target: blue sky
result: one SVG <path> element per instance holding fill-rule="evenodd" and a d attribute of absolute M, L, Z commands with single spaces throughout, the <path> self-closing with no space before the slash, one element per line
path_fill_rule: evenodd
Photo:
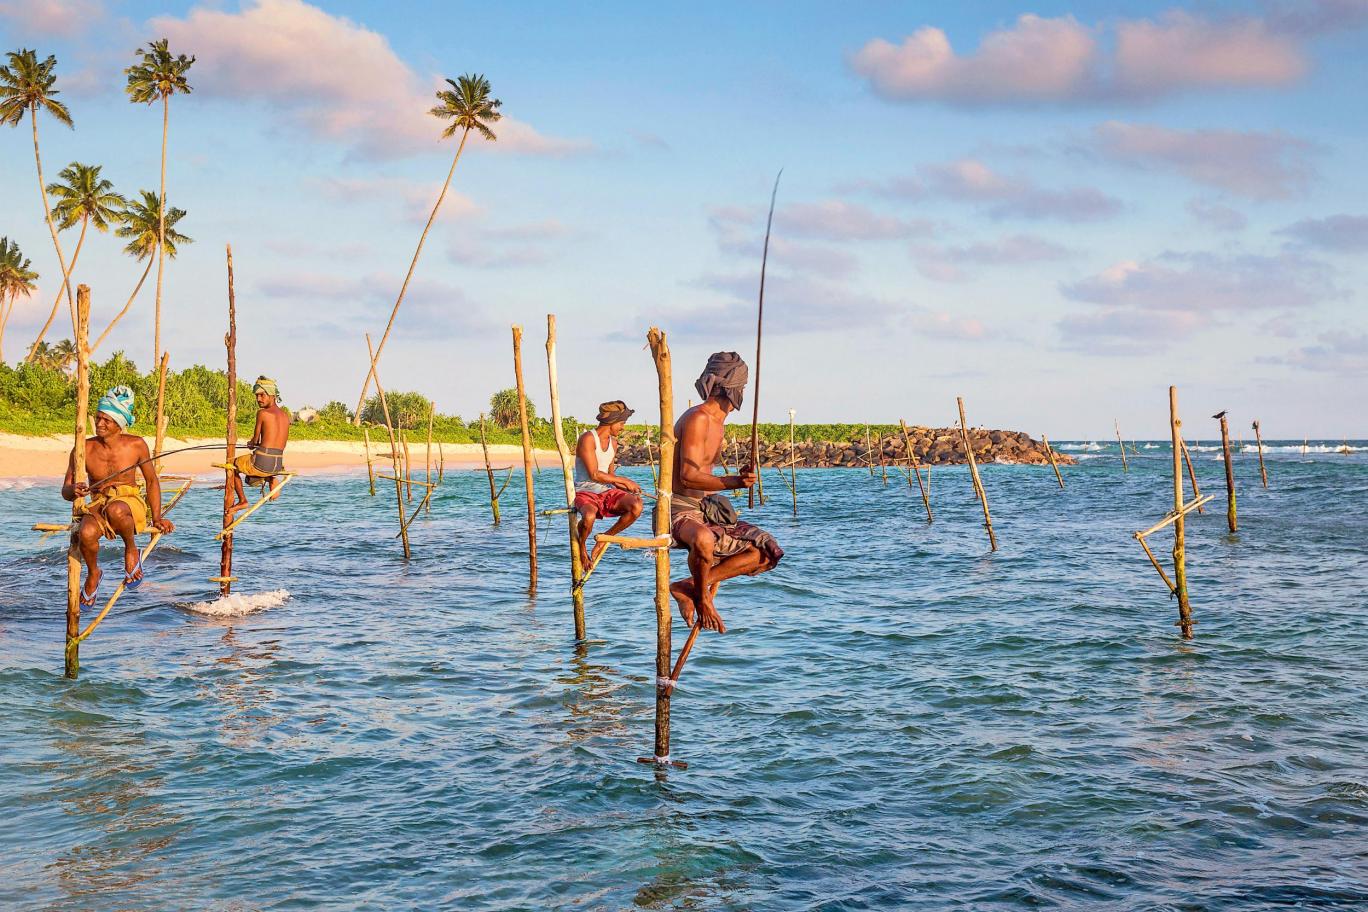
<path fill-rule="evenodd" d="M 1361 299 L 1368 248 L 1368 139 L 1360 88 L 1368 82 L 1368 0 L 1273 0 L 1243 3 L 847 4 L 513 5 L 306 3 L 299 0 L 166 4 L 65 0 L 0 0 L 0 46 L 55 54 L 76 130 L 40 120 L 47 178 L 71 160 L 100 164 L 122 192 L 156 187 L 161 113 L 125 101 L 122 72 L 137 45 L 165 35 L 176 52 L 195 54 L 194 94 L 172 101 L 168 194 L 194 241 L 167 270 L 163 331 L 174 365 L 223 363 L 224 243 L 233 243 L 238 281 L 240 371 L 276 375 L 291 405 L 355 399 L 365 363 L 363 332 L 379 335 L 454 149 L 425 111 L 442 76 L 485 73 L 506 113 L 496 145 L 477 144 L 463 157 L 380 366 L 387 388 L 423 390 L 444 410 L 472 417 L 512 378 L 509 324 L 525 325 L 529 390 L 545 411 L 544 314 L 558 313 L 565 411 L 586 417 L 601 399 L 625 398 L 650 415 L 655 381 L 643 334 L 654 323 L 671 334 L 681 406 L 707 353 L 731 348 L 750 358 L 765 204 L 776 170 L 784 168 L 771 258 L 761 417 L 806 420 L 950 422 L 962 394 L 972 422 L 1064 437 L 1107 436 L 1114 417 L 1135 437 L 1165 434 L 1167 384 L 1177 382 L 1191 436 L 1209 435 L 1212 411 L 1259 419 L 1271 437 L 1367 435 L 1360 406 L 1368 383 L 1368 321 Z M 17 240 L 43 276 L 40 293 L 19 307 L 4 340 L 12 362 L 50 307 L 57 268 L 39 207 L 28 126 L 0 135 L 0 232 Z M 110 236 L 91 237 L 73 279 L 92 286 L 97 327 L 122 305 L 141 271 Z M 142 364 L 151 360 L 151 287 L 110 339 Z"/>

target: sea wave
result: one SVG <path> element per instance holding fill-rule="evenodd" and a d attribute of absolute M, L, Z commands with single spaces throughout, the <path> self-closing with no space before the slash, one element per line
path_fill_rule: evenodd
<path fill-rule="evenodd" d="M 187 610 L 199 614 L 217 617 L 238 617 L 278 607 L 290 598 L 288 590 L 280 589 L 250 595 L 233 594 L 208 602 L 200 602 L 186 606 Z"/>

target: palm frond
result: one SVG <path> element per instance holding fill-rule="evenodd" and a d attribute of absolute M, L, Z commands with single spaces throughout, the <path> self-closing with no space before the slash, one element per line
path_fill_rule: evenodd
<path fill-rule="evenodd" d="M 451 88 L 440 90 L 435 93 L 438 103 L 428 112 L 433 116 L 450 122 L 442 131 L 441 138 L 449 138 L 457 132 L 469 132 L 473 129 L 489 142 L 498 139 L 490 126 L 501 118 L 501 101 L 490 97 L 491 87 L 489 80 L 479 74 L 465 74 L 455 80 L 449 78 L 445 80 Z"/>
<path fill-rule="evenodd" d="M 0 123 L 16 127 L 30 111 L 36 114 L 39 109 L 45 110 L 61 123 L 70 127 L 74 126 L 69 109 L 54 97 L 61 92 L 55 88 L 56 77 L 55 73 L 56 57 L 51 55 L 39 62 L 35 51 L 27 49 L 7 53 L 7 64 L 0 67 Z"/>
<path fill-rule="evenodd" d="M 168 40 L 164 38 L 149 43 L 146 49 L 137 50 L 140 60 L 124 70 L 127 80 L 126 91 L 132 103 L 152 103 L 175 94 L 190 94 L 193 90 L 186 77 L 186 73 L 196 60 L 195 56 L 178 55 L 174 56 L 170 53 Z"/>
<path fill-rule="evenodd" d="M 116 236 L 130 240 L 124 251 L 141 261 L 156 252 L 160 223 L 160 198 L 156 191 L 141 190 L 139 199 L 130 200 L 121 217 L 122 225 L 115 230 Z M 165 247 L 168 256 L 175 258 L 178 245 L 193 243 L 193 239 L 175 230 L 174 226 L 187 214 L 185 210 L 168 206 L 165 217 L 166 240 Z"/>

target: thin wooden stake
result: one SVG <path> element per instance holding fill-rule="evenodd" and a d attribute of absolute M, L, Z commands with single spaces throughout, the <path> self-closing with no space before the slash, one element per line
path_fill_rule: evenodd
<path fill-rule="evenodd" d="M 956 397 L 959 411 L 961 433 L 974 486 L 982 505 L 991 550 L 996 551 L 997 547 L 995 535 L 990 515 L 986 492 L 981 483 L 968 427 L 962 397 Z"/>
<path fill-rule="evenodd" d="M 86 425 L 90 395 L 89 361 L 90 355 L 88 340 L 90 308 L 89 287 L 83 284 L 77 288 L 76 340 L 77 358 L 77 406 L 74 427 L 73 466 L 73 485 L 81 483 L 86 473 Z M 64 654 L 64 676 L 74 680 L 79 674 L 79 653 L 81 574 L 81 563 L 78 550 L 77 538 L 74 534 L 69 546 L 67 560 L 67 587 L 66 638 Z M 72 512 L 73 526 L 81 517 L 84 498 L 78 497 L 73 499 Z"/>
<path fill-rule="evenodd" d="M 1180 436 L 1180 444 L 1182 451 L 1182 455 L 1185 462 L 1194 498 L 1200 500 L 1201 496 L 1192 460 L 1187 446 L 1184 440 Z M 1198 510 L 1199 513 L 1205 513 L 1204 506 L 1199 505 Z"/>
<path fill-rule="evenodd" d="M 490 502 L 494 524 L 498 525 L 500 521 L 499 493 L 496 489 L 493 471 L 489 458 L 485 427 L 485 415 L 482 411 L 479 418 L 480 440 L 490 491 Z"/>
<path fill-rule="evenodd" d="M 933 522 L 933 516 L 929 501 L 929 492 L 923 482 L 920 469 L 919 461 L 916 456 L 905 420 L 899 419 L 912 471 L 915 475 L 927 514 L 928 523 Z"/>
<path fill-rule="evenodd" d="M 875 477 L 872 446 L 871 445 L 871 439 L 870 428 L 867 424 L 865 433 L 866 453 L 865 457 L 867 462 L 871 478 Z"/>
<path fill-rule="evenodd" d="M 1114 424 L 1116 432 L 1116 436 L 1120 450 L 1123 467 L 1123 471 L 1128 472 L 1128 463 L 1125 450 L 1125 446 L 1122 440 L 1119 429 L 1119 422 L 1114 418 Z"/>
<path fill-rule="evenodd" d="M 1193 638 L 1191 611 L 1188 591 L 1185 558 L 1185 525 L 1181 452 L 1183 446 L 1181 430 L 1181 421 L 1178 415 L 1177 393 L 1176 386 L 1170 386 L 1169 391 L 1173 462 L 1173 482 L 1174 510 L 1178 514 L 1174 521 L 1174 543 L 1173 547 L 1174 577 L 1173 589 L 1177 596 L 1179 609 L 1179 625 L 1183 639 Z M 1224 432 L 1225 422 L 1222 418 L 1222 427 Z"/>
<path fill-rule="evenodd" d="M 797 499 L 796 470 L 795 421 L 796 413 L 794 409 L 789 409 L 789 439 L 790 481 L 789 486 L 791 491 L 793 504 L 793 513 L 796 518 L 798 514 Z"/>
<path fill-rule="evenodd" d="M 373 461 L 371 454 L 368 428 L 363 427 L 363 436 L 365 447 L 365 455 L 368 472 L 369 486 L 369 490 L 370 496 L 374 497 L 376 493 L 375 488 L 375 475 Z"/>
<path fill-rule="evenodd" d="M 1260 471 L 1263 486 L 1266 490 L 1269 486 L 1268 477 L 1265 465 L 1264 456 L 1264 450 L 1262 442 L 1260 424 L 1257 419 L 1253 421 L 1252 427 L 1256 435 Z"/>
<path fill-rule="evenodd" d="M 227 409 L 225 435 L 225 466 L 232 466 L 236 457 L 237 426 L 236 322 L 235 299 L 235 283 L 231 245 L 226 245 L 228 312 L 228 330 L 224 337 L 227 365 Z M 230 532 L 222 537 L 220 567 L 220 596 L 231 595 L 233 553 L 233 537 Z M 233 518 L 229 509 L 233 504 L 235 470 L 225 467 L 224 503 L 221 530 L 229 530 Z"/>
<path fill-rule="evenodd" d="M 584 573 L 577 540 L 578 517 L 573 508 L 575 497 L 574 469 L 573 456 L 565 437 L 561 420 L 556 353 L 556 317 L 548 313 L 546 347 L 552 423 L 555 441 L 561 462 L 568 512 L 567 512 L 575 636 L 578 642 L 586 639 L 586 630 L 582 581 Z"/>
<path fill-rule="evenodd" d="M 405 480 L 405 486 L 406 500 L 411 502 L 412 498 L 412 474 L 410 454 L 408 438 L 405 430 L 401 428 L 399 432 L 403 453 L 403 476 Z"/>
<path fill-rule="evenodd" d="M 365 336 L 371 361 L 369 376 L 374 380 L 382 408 L 382 412 L 391 448 L 392 465 L 396 467 L 394 479 L 395 485 L 397 510 L 401 533 L 401 538 L 405 560 L 410 560 L 411 554 L 404 504 L 403 488 L 398 469 L 401 464 L 401 456 L 387 404 L 387 399 L 379 378 L 375 363 L 375 352 L 368 332 Z"/>
<path fill-rule="evenodd" d="M 537 560 L 535 482 L 533 471 L 533 455 L 521 358 L 522 326 L 513 324 L 512 330 L 514 363 L 524 461 L 524 471 L 527 507 L 527 520 L 529 547 L 529 593 L 534 595 L 537 587 Z"/>
<path fill-rule="evenodd" d="M 1234 533 L 1238 531 L 1236 494 L 1231 449 L 1226 412 L 1223 411 L 1212 417 L 1219 419 L 1227 490 L 1227 518 L 1229 532 Z"/>
<path fill-rule="evenodd" d="M 435 403 L 430 403 L 430 407 L 425 458 L 425 479 L 429 486 L 429 494 L 432 487 L 432 449 L 433 425 L 435 414 Z M 430 515 L 431 496 L 425 499 L 425 511 Z"/>
<path fill-rule="evenodd" d="M 1042 440 L 1047 452 L 1048 457 L 1057 479 L 1058 484 L 1061 490 L 1065 489 L 1065 485 L 1057 463 L 1053 449 L 1048 440 L 1049 439 L 1042 434 Z"/>

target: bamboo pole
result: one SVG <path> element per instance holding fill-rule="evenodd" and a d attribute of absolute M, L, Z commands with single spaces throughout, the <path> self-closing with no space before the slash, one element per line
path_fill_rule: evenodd
<path fill-rule="evenodd" d="M 403 474 L 405 485 L 406 500 L 412 502 L 412 472 L 408 437 L 404 429 L 400 428 L 399 433 L 399 437 L 402 444 L 403 462 Z"/>
<path fill-rule="evenodd" d="M 486 423 L 485 414 L 481 412 L 479 418 L 480 441 L 490 490 L 490 502 L 494 524 L 498 525 L 500 521 L 499 495 L 496 490 L 494 476 L 490 461 L 486 437 Z"/>
<path fill-rule="evenodd" d="M 789 486 L 791 491 L 793 504 L 793 513 L 796 518 L 798 514 L 797 501 L 796 468 L 795 425 L 796 410 L 789 408 L 789 437 L 790 481 Z"/>
<path fill-rule="evenodd" d="M 582 581 L 584 570 L 577 542 L 577 515 L 573 508 L 575 492 L 573 456 L 565 437 L 561 420 L 556 353 L 556 316 L 548 313 L 546 347 L 552 424 L 555 441 L 561 463 L 568 511 L 567 513 L 575 636 L 577 641 L 586 640 L 586 631 Z"/>
<path fill-rule="evenodd" d="M 438 474 L 437 481 L 439 485 L 444 482 L 444 452 L 441 440 L 437 441 L 438 455 Z"/>
<path fill-rule="evenodd" d="M 88 340 L 90 308 L 89 287 L 83 284 L 78 286 L 75 343 L 77 351 L 77 396 L 73 451 L 73 485 L 80 483 L 86 474 L 86 426 L 90 395 L 89 361 L 90 355 Z M 78 550 L 78 537 L 74 534 L 68 548 L 67 563 L 67 593 L 66 632 L 64 656 L 64 676 L 75 680 L 79 671 L 79 651 L 81 575 L 81 563 Z M 73 525 L 81 515 L 84 498 L 75 497 L 72 506 Z"/>
<path fill-rule="evenodd" d="M 1194 498 L 1201 500 L 1201 494 L 1199 489 L 1194 467 L 1189 451 L 1184 440 L 1180 436 L 1180 444 L 1182 451 L 1183 458 L 1185 462 Z M 1198 510 L 1199 513 L 1205 513 L 1204 506 L 1199 505 Z"/>
<path fill-rule="evenodd" d="M 933 516 L 929 501 L 929 492 L 923 482 L 919 462 L 914 451 L 908 428 L 904 419 L 899 419 L 912 471 L 915 475 L 927 514 L 928 523 L 933 522 Z"/>
<path fill-rule="evenodd" d="M 527 520 L 529 551 L 529 594 L 535 594 L 537 585 L 537 559 L 535 485 L 533 470 L 533 456 L 522 367 L 521 350 L 522 326 L 514 324 L 512 328 L 514 366 L 519 408 L 519 415 L 524 462 L 524 471 L 527 507 Z"/>
<path fill-rule="evenodd" d="M 970 437 L 962 397 L 956 397 L 959 411 L 961 433 L 974 486 L 982 505 L 991 550 L 996 551 L 997 547 L 995 535 L 992 524 L 986 492 L 981 483 Z"/>
<path fill-rule="evenodd" d="M 1253 421 L 1252 427 L 1256 435 L 1260 471 L 1263 486 L 1266 490 L 1269 486 L 1268 477 L 1265 465 L 1264 456 L 1264 450 L 1262 442 L 1260 424 L 1257 419 Z"/>
<path fill-rule="evenodd" d="M 1226 479 L 1227 495 L 1227 518 L 1229 532 L 1234 533 L 1238 531 L 1236 494 L 1229 434 L 1226 412 L 1223 411 L 1212 417 L 1219 419 Z"/>
<path fill-rule="evenodd" d="M 1049 460 L 1057 479 L 1058 484 L 1061 490 L 1064 490 L 1065 485 L 1060 472 L 1053 449 L 1046 436 L 1042 435 L 1042 441 L 1046 449 Z"/>
<path fill-rule="evenodd" d="M 763 487 L 760 482 L 761 472 L 758 438 L 758 412 L 760 401 L 761 360 L 762 350 L 763 312 L 767 261 L 777 191 L 782 173 L 782 168 L 777 175 L 772 192 L 762 253 L 758 301 L 755 368 L 752 393 L 753 399 L 750 447 L 750 460 L 757 479 L 757 488 L 751 488 L 748 492 L 748 507 L 754 508 L 758 497 L 760 505 L 764 505 Z"/>
<path fill-rule="evenodd" d="M 888 482 L 886 456 L 884 449 L 883 435 L 881 433 L 878 444 L 879 454 L 879 461 L 881 469 L 883 485 L 887 486 Z"/>
<path fill-rule="evenodd" d="M 430 408 L 427 435 L 427 441 L 425 457 L 425 478 L 428 483 L 430 493 L 432 485 L 432 451 L 433 425 L 435 414 L 435 403 L 431 403 Z M 426 505 L 425 510 L 430 516 L 430 506 L 431 500 L 429 496 L 425 501 Z"/>
<path fill-rule="evenodd" d="M 1119 422 L 1114 418 L 1114 424 L 1116 432 L 1116 436 L 1120 450 L 1123 467 L 1123 471 L 1128 472 L 1128 463 L 1125 450 L 1125 446 L 1122 440 L 1119 428 Z"/>
<path fill-rule="evenodd" d="M 865 431 L 866 457 L 871 478 L 875 477 L 872 446 L 871 445 L 871 439 L 870 428 L 868 424 Z"/>
<path fill-rule="evenodd" d="M 375 475 L 373 461 L 371 454 L 368 428 L 363 427 L 363 436 L 365 448 L 365 455 L 368 472 L 369 486 L 369 490 L 370 496 L 375 497 Z"/>
<path fill-rule="evenodd" d="M 1177 514 L 1174 520 L 1174 542 L 1173 546 L 1174 578 L 1173 589 L 1177 596 L 1179 609 L 1179 625 L 1183 639 L 1193 638 L 1191 612 L 1187 583 L 1185 556 L 1185 525 L 1181 455 L 1182 444 L 1181 421 L 1178 415 L 1177 392 L 1176 386 L 1169 387 L 1170 414 L 1173 457 L 1173 482 L 1174 510 Z M 1222 429 L 1225 430 L 1225 422 L 1222 418 Z"/>
<path fill-rule="evenodd" d="M 655 549 L 655 607 L 657 630 L 656 657 L 656 692 L 654 746 L 653 757 L 638 758 L 640 762 L 683 767 L 687 765 L 670 759 L 671 637 L 670 557 L 667 546 Z M 665 332 L 653 326 L 647 336 L 658 375 L 660 418 L 660 472 L 653 529 L 657 537 L 668 541 L 671 523 L 671 506 L 675 441 L 673 428 L 672 363 Z"/>
<path fill-rule="evenodd" d="M 375 363 L 375 352 L 368 332 L 365 337 L 371 359 L 370 376 L 374 379 L 391 448 L 392 465 L 396 468 L 394 479 L 395 485 L 397 510 L 399 521 L 405 561 L 412 557 L 407 530 L 402 483 L 399 477 L 398 469 L 401 457 L 393 426 L 387 404 L 387 399 L 379 378 Z"/>
<path fill-rule="evenodd" d="M 228 329 L 224 338 L 227 366 L 227 407 L 225 437 L 225 466 L 231 467 L 236 457 L 237 426 L 236 321 L 234 272 L 231 245 L 226 245 L 228 309 Z M 233 552 L 234 539 L 229 531 L 233 521 L 230 511 L 233 501 L 235 470 L 225 467 L 224 506 L 221 529 L 224 533 L 222 537 L 220 564 L 220 596 L 231 595 Z"/>
<path fill-rule="evenodd" d="M 1214 499 L 1214 495 L 1205 495 L 1186 503 L 1179 510 L 1171 511 L 1161 520 L 1145 530 L 1134 533 L 1134 537 L 1138 539 L 1144 539 L 1172 523 L 1180 516 L 1185 516 L 1204 505 L 1208 501 Z"/>

